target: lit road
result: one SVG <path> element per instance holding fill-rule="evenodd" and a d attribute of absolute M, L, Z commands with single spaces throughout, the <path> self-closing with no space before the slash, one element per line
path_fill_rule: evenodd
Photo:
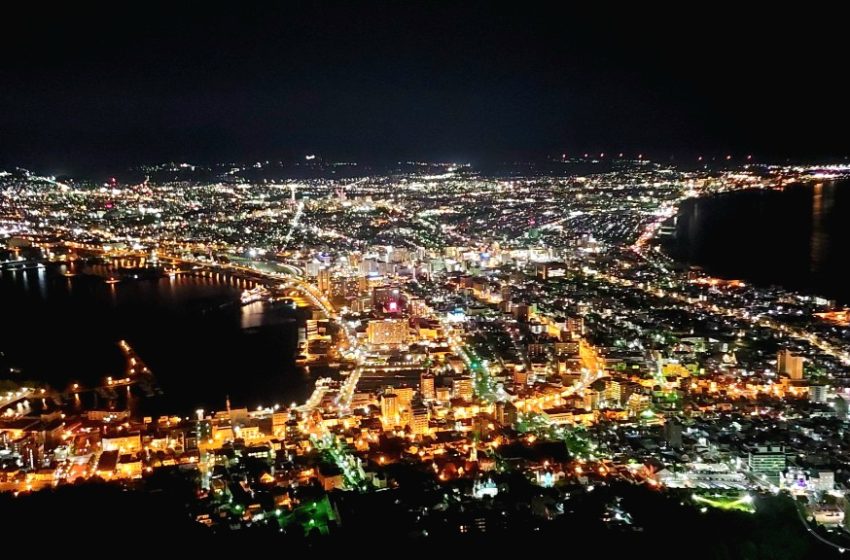
<path fill-rule="evenodd" d="M 362 367 L 357 366 L 350 374 L 343 383 L 339 391 L 336 401 L 337 405 L 343 410 L 349 410 L 353 396 L 362 373 Z"/>
<path fill-rule="evenodd" d="M 350 452 L 343 440 L 334 435 L 326 433 L 319 437 L 312 438 L 314 445 L 330 459 L 341 471 L 347 487 L 353 489 L 366 490 L 368 487 L 368 481 L 359 459 Z"/>
<path fill-rule="evenodd" d="M 29 388 L 22 388 L 17 391 L 4 393 L 0 398 L 0 410 L 13 405 L 20 401 L 30 398 L 35 392 Z"/>
<path fill-rule="evenodd" d="M 831 547 L 837 550 L 841 553 L 843 553 L 847 550 L 843 547 L 830 541 L 819 534 L 810 526 L 803 513 L 803 507 L 799 504 L 795 503 L 795 509 L 796 509 L 800 520 L 807 532 L 813 537 L 822 543 Z"/>
<path fill-rule="evenodd" d="M 303 405 L 296 407 L 297 410 L 304 412 L 310 412 L 319 406 L 329 389 L 328 384 L 331 380 L 327 378 L 319 378 L 317 381 L 313 392 Z"/>

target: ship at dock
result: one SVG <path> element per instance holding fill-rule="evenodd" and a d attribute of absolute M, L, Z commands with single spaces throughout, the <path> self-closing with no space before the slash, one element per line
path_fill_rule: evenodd
<path fill-rule="evenodd" d="M 240 298 L 242 305 L 246 305 L 260 301 L 267 301 L 271 298 L 271 293 L 265 286 L 259 285 L 254 288 L 244 290 L 242 293 Z"/>

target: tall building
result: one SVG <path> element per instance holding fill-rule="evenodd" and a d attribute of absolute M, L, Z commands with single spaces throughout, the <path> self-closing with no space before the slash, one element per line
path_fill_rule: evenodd
<path fill-rule="evenodd" d="M 318 289 L 321 293 L 325 294 L 329 294 L 331 290 L 331 277 L 330 270 L 326 268 L 323 268 L 318 271 L 317 279 L 317 283 Z"/>
<path fill-rule="evenodd" d="M 506 283 L 501 285 L 500 290 L 500 297 L 502 302 L 505 303 L 510 304 L 512 297 L 512 290 L 511 285 Z"/>
<path fill-rule="evenodd" d="M 676 418 L 671 418 L 664 424 L 664 434 L 665 440 L 670 447 L 677 449 L 682 447 L 682 433 L 683 427 Z"/>
<path fill-rule="evenodd" d="M 828 394 L 829 386 L 820 384 L 815 385 L 808 386 L 808 391 L 809 401 L 813 403 L 824 404 L 828 401 Z"/>
<path fill-rule="evenodd" d="M 373 345 L 398 345 L 407 342 L 408 326 L 406 319 L 387 319 L 385 320 L 373 320 L 368 323 L 367 332 L 367 338 L 369 343 Z"/>
<path fill-rule="evenodd" d="M 377 272 L 378 268 L 378 264 L 375 259 L 369 258 L 371 259 L 365 259 L 359 263 L 359 272 L 367 276 L 370 273 Z"/>
<path fill-rule="evenodd" d="M 472 377 L 464 376 L 454 377 L 452 381 L 453 385 L 453 395 L 455 398 L 459 398 L 465 401 L 471 401 L 474 395 Z"/>
<path fill-rule="evenodd" d="M 797 356 L 787 349 L 783 349 L 779 351 L 777 358 L 777 369 L 778 373 L 788 375 L 791 380 L 803 380 L 803 366 L 805 358 L 801 356 Z"/>
<path fill-rule="evenodd" d="M 636 393 L 631 393 L 626 401 L 626 407 L 630 417 L 635 417 L 639 415 L 650 407 L 650 400 L 647 396 Z"/>
<path fill-rule="evenodd" d="M 413 434 L 418 435 L 423 435 L 427 434 L 429 426 L 429 411 L 428 409 L 421 400 L 416 400 L 412 403 L 409 415 L 410 421 L 410 427 Z"/>
<path fill-rule="evenodd" d="M 514 317 L 521 322 L 527 322 L 529 315 L 529 306 L 524 303 L 520 303 L 516 305 L 512 305 L 511 309 Z"/>
<path fill-rule="evenodd" d="M 317 337 L 319 333 L 318 325 L 318 321 L 314 319 L 308 319 L 306 322 L 305 335 L 307 340 Z"/>
<path fill-rule="evenodd" d="M 775 484 L 779 483 L 780 474 L 786 467 L 786 460 L 785 449 L 783 445 L 761 445 L 750 449 L 748 459 L 748 469 L 755 475 L 765 479 Z"/>
<path fill-rule="evenodd" d="M 495 409 L 494 413 L 496 422 L 503 426 L 509 426 L 513 424 L 517 421 L 517 415 L 518 411 L 515 405 L 509 401 L 498 401 L 495 405 Z"/>
<path fill-rule="evenodd" d="M 288 412 L 274 412 L 272 416 L 272 432 L 275 437 L 283 437 L 286 429 L 286 425 L 290 418 Z"/>
<path fill-rule="evenodd" d="M 382 422 L 386 428 L 392 428 L 400 424 L 398 397 L 395 393 L 384 393 L 381 397 L 381 406 Z"/>
<path fill-rule="evenodd" d="M 415 390 L 413 387 L 405 386 L 399 386 L 395 387 L 389 387 L 385 390 L 389 392 L 395 393 L 399 409 L 404 409 L 409 408 L 414 398 Z"/>
<path fill-rule="evenodd" d="M 407 307 L 410 317 L 423 317 L 426 313 L 426 305 L 423 299 L 414 297 L 409 299 L 407 303 Z"/>
<path fill-rule="evenodd" d="M 394 287 L 376 287 L 373 291 L 373 308 L 382 310 L 387 313 L 398 313 L 401 309 L 401 294 L 399 289 Z"/>
<path fill-rule="evenodd" d="M 582 317 L 574 316 L 569 316 L 566 321 L 566 329 L 572 337 L 579 337 L 584 335 L 585 331 L 584 325 L 584 321 Z"/>
<path fill-rule="evenodd" d="M 848 410 L 850 410 L 850 406 L 845 398 L 840 395 L 836 395 L 832 402 L 834 408 L 836 413 L 837 418 L 842 421 L 846 421 L 848 418 Z"/>
<path fill-rule="evenodd" d="M 426 401 L 434 400 L 436 396 L 435 391 L 435 376 L 431 373 L 425 370 L 420 377 L 420 387 L 419 389 L 423 399 Z"/>
<path fill-rule="evenodd" d="M 601 406 L 605 389 L 605 382 L 602 380 L 597 380 L 584 390 L 583 405 L 586 410 L 598 410 Z"/>
<path fill-rule="evenodd" d="M 622 391 L 622 387 L 620 382 L 614 379 L 610 379 L 606 381 L 604 397 L 609 406 L 619 407 L 621 405 Z"/>

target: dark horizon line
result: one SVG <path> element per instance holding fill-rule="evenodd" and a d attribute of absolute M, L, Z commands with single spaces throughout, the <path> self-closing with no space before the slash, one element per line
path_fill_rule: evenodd
<path fill-rule="evenodd" d="M 529 164 L 548 164 L 601 161 L 645 161 L 678 165 L 747 164 L 773 165 L 790 164 L 836 164 L 850 161 L 850 156 L 833 154 L 809 155 L 772 155 L 753 152 L 744 153 L 719 151 L 705 152 L 690 151 L 666 152 L 662 150 L 636 151 L 577 151 L 557 153 L 521 153 L 496 155 L 447 157 L 418 155 L 399 156 L 381 155 L 361 157 L 347 157 L 343 155 L 325 155 L 318 151 L 303 150 L 296 155 L 291 152 L 273 157 L 249 157 L 229 158 L 205 157 L 143 158 L 133 162 L 127 158 L 115 158 L 111 163 L 83 158 L 77 163 L 45 163 L 37 160 L 0 163 L 0 171 L 25 170 L 51 176 L 76 177 L 138 171 L 141 167 L 184 163 L 202 167 L 212 167 L 225 164 L 250 165 L 256 163 L 280 164 L 294 166 L 346 164 L 368 167 L 382 167 L 415 163 L 431 165 L 466 165 L 474 168 L 483 166 Z M 315 160 L 308 160 L 307 156 L 315 156 Z M 49 158 L 36 158 L 43 161 Z"/>

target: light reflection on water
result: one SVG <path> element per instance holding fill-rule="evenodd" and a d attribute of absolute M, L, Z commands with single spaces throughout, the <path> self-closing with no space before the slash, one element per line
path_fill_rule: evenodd
<path fill-rule="evenodd" d="M 240 291 L 254 283 L 225 276 L 180 276 L 106 283 L 102 277 L 81 274 L 78 266 L 50 265 L 47 270 L 0 271 L 0 304 L 5 322 L 0 344 L 1 379 L 10 367 L 21 368 L 20 379 L 42 379 L 61 389 L 76 381 L 88 384 L 123 371 L 124 364 L 116 343 L 125 338 L 151 368 L 165 392 L 159 410 L 190 412 L 200 407 L 220 408 L 227 393 L 236 405 L 255 407 L 275 399 L 282 402 L 301 401 L 312 391 L 312 381 L 302 375 L 293 363 L 298 332 L 295 314 L 259 302 L 243 307 L 238 303 Z"/>
<path fill-rule="evenodd" d="M 667 246 L 673 256 L 687 263 L 704 267 L 709 273 L 730 278 L 738 278 L 762 284 L 778 284 L 792 289 L 837 299 L 839 303 L 850 303 L 850 283 L 846 282 L 846 252 L 842 249 L 850 244 L 850 181 L 790 186 L 782 191 L 745 191 L 688 201 L 680 208 L 675 237 Z"/>

